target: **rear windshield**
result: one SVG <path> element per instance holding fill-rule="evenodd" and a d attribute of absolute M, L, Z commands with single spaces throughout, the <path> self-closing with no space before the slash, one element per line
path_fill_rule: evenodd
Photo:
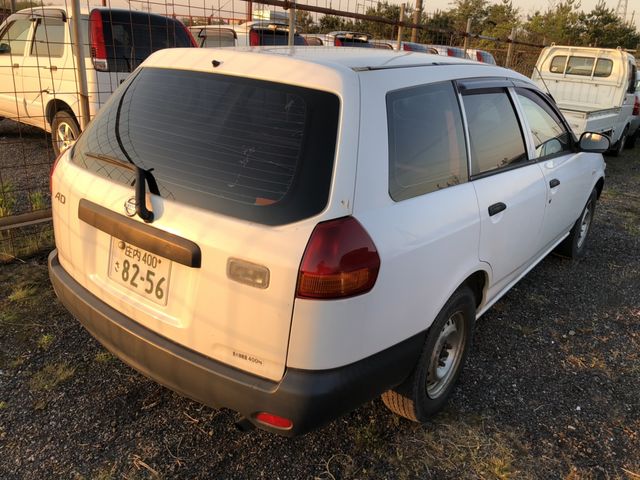
<path fill-rule="evenodd" d="M 108 70 L 114 72 L 131 72 L 154 52 L 165 48 L 184 47 L 193 47 L 192 41 L 183 25 L 178 21 L 164 16 L 135 12 L 111 10 L 103 10 L 101 13 L 103 25 L 104 38 L 107 54 Z"/>
<path fill-rule="evenodd" d="M 261 29 L 253 29 L 259 35 L 259 41 L 258 45 L 263 46 L 279 46 L 288 45 L 288 40 L 289 34 L 287 30 Z M 294 34 L 294 45 L 306 45 L 305 38 L 298 34 Z"/>
<path fill-rule="evenodd" d="M 339 46 L 348 47 L 374 48 L 374 45 L 367 40 L 357 39 L 358 38 L 353 38 L 335 37 L 340 42 Z"/>
<path fill-rule="evenodd" d="M 565 55 L 554 56 L 549 69 L 551 73 L 565 73 L 571 75 L 585 76 L 604 77 L 610 76 L 613 68 L 613 61 L 605 58 L 600 58 L 596 61 L 595 57 L 570 56 L 568 62 Z"/>
<path fill-rule="evenodd" d="M 333 167 L 339 114 L 339 98 L 334 94 L 283 84 L 210 73 L 144 67 L 116 91 L 79 139 L 72 155 L 75 163 L 112 180 L 130 185 L 134 175 L 128 170 L 114 165 L 113 160 L 132 163 L 144 169 L 152 169 L 162 197 L 185 204 L 248 220 L 271 225 L 285 224 L 317 214 L 326 206 Z"/>
<path fill-rule="evenodd" d="M 204 48 L 211 47 L 222 47 L 235 46 L 236 42 L 236 37 L 234 31 L 230 29 L 201 29 L 197 31 L 192 30 L 193 33 L 199 46 Z"/>

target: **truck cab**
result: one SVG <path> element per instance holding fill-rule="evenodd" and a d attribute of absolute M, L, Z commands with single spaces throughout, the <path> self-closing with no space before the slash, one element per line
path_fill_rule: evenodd
<path fill-rule="evenodd" d="M 621 49 L 615 49 L 559 46 L 553 46 L 542 49 L 531 79 L 552 96 L 568 121 L 574 133 L 579 136 L 587 130 L 605 134 L 610 138 L 612 147 L 611 153 L 617 155 L 622 151 L 632 133 L 632 125 L 635 96 L 635 81 L 637 69 L 635 59 L 631 54 Z"/>

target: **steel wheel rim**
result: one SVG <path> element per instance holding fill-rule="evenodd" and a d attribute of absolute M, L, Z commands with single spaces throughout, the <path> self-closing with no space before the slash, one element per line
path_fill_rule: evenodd
<path fill-rule="evenodd" d="M 427 384 L 426 388 L 428 396 L 433 399 L 439 397 L 447 388 L 452 382 L 459 367 L 465 347 L 465 327 L 464 316 L 462 312 L 458 311 L 449 317 L 440 331 L 433 350 L 430 356 L 427 377 Z"/>
<path fill-rule="evenodd" d="M 591 201 L 585 208 L 585 210 L 582 215 L 581 220 L 578 239 L 577 244 L 578 249 L 580 249 L 584 243 L 589 230 L 592 218 L 591 207 Z"/>
<path fill-rule="evenodd" d="M 58 147 L 60 151 L 64 150 L 72 144 L 76 140 L 75 135 L 72 128 L 69 124 L 65 122 L 61 122 L 58 126 L 56 133 Z"/>

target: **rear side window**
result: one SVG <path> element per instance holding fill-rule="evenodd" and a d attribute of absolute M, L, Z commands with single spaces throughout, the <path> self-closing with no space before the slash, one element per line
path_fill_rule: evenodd
<path fill-rule="evenodd" d="M 133 178 L 130 171 L 114 165 L 113 161 L 131 162 L 144 169 L 152 168 L 163 198 L 232 216 L 271 225 L 290 223 L 319 213 L 327 204 L 334 160 L 340 100 L 334 94 L 282 84 L 202 72 L 149 68 L 144 68 L 113 95 L 79 139 L 74 150 L 73 162 L 118 182 L 130 184 Z"/>
<path fill-rule="evenodd" d="M 519 163 L 527 161 L 525 145 L 518 120 L 511 102 L 506 91 L 497 89 L 493 91 L 479 91 L 464 95 L 463 99 L 470 139 L 472 175 L 478 175 L 497 169 L 513 166 Z"/>
<path fill-rule="evenodd" d="M 465 182 L 468 176 L 464 136 L 459 106 L 452 83 L 447 82 L 390 92 L 386 97 L 389 141 L 389 192 L 392 200 L 399 201 Z"/>
<path fill-rule="evenodd" d="M 193 47 L 191 39 L 183 25 L 175 20 L 167 17 L 136 12 L 112 10 L 101 11 L 108 66 L 108 70 L 114 72 L 131 72 L 154 52 L 165 48 L 184 47 Z"/>
<path fill-rule="evenodd" d="M 49 18 L 38 19 L 32 47 L 31 54 L 36 56 L 53 57 L 59 58 L 63 56 L 64 52 L 65 23 L 61 19 Z"/>

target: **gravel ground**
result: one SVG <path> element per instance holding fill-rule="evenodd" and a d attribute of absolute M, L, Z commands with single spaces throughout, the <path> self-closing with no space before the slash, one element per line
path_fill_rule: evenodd
<path fill-rule="evenodd" d="M 460 383 L 445 411 L 423 426 L 392 416 L 377 399 L 322 429 L 297 439 L 285 439 L 259 431 L 240 433 L 234 427 L 235 416 L 231 411 L 210 409 L 183 398 L 151 382 L 108 354 L 57 302 L 48 282 L 45 255 L 0 267 L 0 479 L 85 478 L 100 479 L 179 478 L 425 478 L 640 479 L 640 147 L 617 158 L 608 158 L 607 183 L 597 210 L 586 258 L 578 263 L 550 255 L 500 301 L 477 324 L 475 341 Z"/>

